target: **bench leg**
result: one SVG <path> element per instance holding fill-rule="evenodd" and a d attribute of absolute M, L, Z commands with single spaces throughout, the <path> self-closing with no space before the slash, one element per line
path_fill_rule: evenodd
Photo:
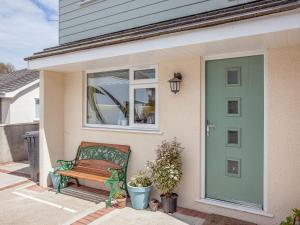
<path fill-rule="evenodd" d="M 61 185 L 62 177 L 60 174 L 60 177 L 58 185 L 56 192 L 56 193 L 60 193 L 61 191 Z"/>
<path fill-rule="evenodd" d="M 76 184 L 78 187 L 81 186 L 78 179 L 76 178 L 75 177 Z"/>
<path fill-rule="evenodd" d="M 128 197 L 129 197 L 129 194 L 127 186 L 127 179 L 126 174 L 123 179 L 123 183 L 124 189 L 125 190 Z"/>

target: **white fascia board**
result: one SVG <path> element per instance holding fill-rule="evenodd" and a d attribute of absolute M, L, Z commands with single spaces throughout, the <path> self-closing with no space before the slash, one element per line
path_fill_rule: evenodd
<path fill-rule="evenodd" d="M 5 98 L 13 98 L 18 94 L 23 91 L 39 83 L 39 79 L 37 80 L 36 80 L 18 89 L 14 91 L 5 93 L 5 94 L 0 96 L 0 97 Z"/>
<path fill-rule="evenodd" d="M 250 36 L 300 28 L 300 9 L 290 11 L 267 16 L 259 17 L 258 18 L 221 25 L 184 32 L 180 32 L 169 35 L 164 35 L 159 37 L 109 46 L 97 48 L 48 57 L 35 59 L 28 62 L 29 69 L 38 69 L 49 68 L 62 65 L 82 62 L 127 55 L 152 51 L 179 47 L 197 44 L 204 44 L 209 42 Z"/>

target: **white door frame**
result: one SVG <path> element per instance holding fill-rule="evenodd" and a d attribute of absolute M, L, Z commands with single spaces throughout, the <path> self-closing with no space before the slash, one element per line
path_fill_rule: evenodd
<path fill-rule="evenodd" d="M 267 169 L 267 151 L 268 147 L 267 134 L 267 124 L 268 120 L 267 113 L 268 115 L 267 106 L 267 99 L 268 101 L 267 92 L 268 83 L 267 85 L 268 77 L 267 64 L 267 53 L 261 49 L 257 51 L 232 53 L 228 54 L 216 55 L 203 56 L 201 59 L 201 121 L 201 148 L 200 152 L 201 158 L 201 169 L 200 200 L 196 200 L 199 202 L 223 207 L 258 214 L 267 216 L 272 218 L 272 215 L 267 213 L 267 178 L 268 174 Z M 205 188 L 206 184 L 205 182 L 206 168 L 206 159 L 205 155 L 206 147 L 206 109 L 206 71 L 205 65 L 206 61 L 211 60 L 221 59 L 242 57 L 249 56 L 253 56 L 256 55 L 264 55 L 264 132 L 263 163 L 263 210 L 252 208 L 245 206 L 241 206 L 233 203 L 229 203 L 217 200 L 213 200 L 205 198 L 205 194 L 206 192 Z"/>

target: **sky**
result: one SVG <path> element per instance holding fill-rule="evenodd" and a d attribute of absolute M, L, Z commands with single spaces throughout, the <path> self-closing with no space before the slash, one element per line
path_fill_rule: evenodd
<path fill-rule="evenodd" d="M 18 69 L 22 69 L 27 67 L 27 64 L 24 60 L 24 58 L 31 55 L 35 52 L 40 51 L 45 48 L 58 45 L 58 0 L 0 0 L 1 4 L 0 9 L 0 62 L 11 63 Z"/>

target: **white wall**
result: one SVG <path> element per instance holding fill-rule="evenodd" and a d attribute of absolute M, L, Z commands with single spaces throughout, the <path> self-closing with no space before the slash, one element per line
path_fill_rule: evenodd
<path fill-rule="evenodd" d="M 25 123 L 30 123 L 35 121 L 39 118 L 36 118 L 36 113 L 35 98 L 39 98 L 39 84 L 36 84 L 31 87 L 27 88 L 26 90 L 22 91 L 12 98 L 3 98 L 2 101 L 2 123 L 8 124 Z"/>

